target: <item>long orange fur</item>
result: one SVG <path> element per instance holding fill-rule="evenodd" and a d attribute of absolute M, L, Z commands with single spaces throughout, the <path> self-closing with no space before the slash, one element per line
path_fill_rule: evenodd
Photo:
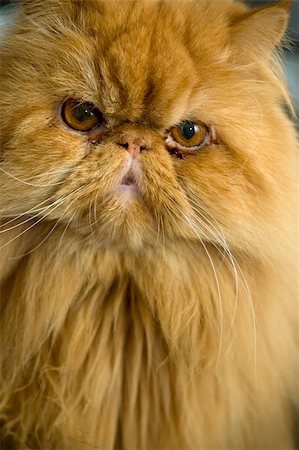
<path fill-rule="evenodd" d="M 253 11 L 240 2 L 200 0 L 172 1 L 119 1 L 25 0 L 17 22 L 1 46 L 0 107 L 1 140 L 0 163 L 1 198 L 0 203 L 1 368 L 0 409 L 3 448 L 30 449 L 215 449 L 255 450 L 294 449 L 292 407 L 296 405 L 297 295 L 296 262 L 296 135 L 282 105 L 288 98 L 275 51 L 285 31 L 288 15 L 287 2 Z M 67 97 L 92 102 L 102 111 L 111 131 L 100 145 L 91 144 L 86 137 L 67 128 L 59 118 L 59 106 Z M 181 160 L 167 151 L 164 138 L 166 130 L 188 118 L 214 126 L 218 141 Z M 128 155 L 116 142 L 126 132 L 145 138 L 149 149 L 138 157 L 141 169 L 140 196 L 125 197 L 114 190 Z"/>

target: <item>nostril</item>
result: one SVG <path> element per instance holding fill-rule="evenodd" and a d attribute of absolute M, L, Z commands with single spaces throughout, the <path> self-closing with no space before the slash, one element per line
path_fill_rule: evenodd
<path fill-rule="evenodd" d="M 127 143 L 118 143 L 118 145 L 126 149 L 130 148 L 129 147 L 129 144 Z"/>
<path fill-rule="evenodd" d="M 136 137 L 128 135 L 124 135 L 122 136 L 121 136 L 117 144 L 123 148 L 129 153 L 132 158 L 137 158 L 140 153 L 145 150 L 147 150 L 147 144 L 146 140 L 142 137 Z"/>

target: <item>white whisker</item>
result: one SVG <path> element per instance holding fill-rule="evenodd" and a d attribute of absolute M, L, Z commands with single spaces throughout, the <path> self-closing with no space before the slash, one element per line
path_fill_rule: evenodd
<path fill-rule="evenodd" d="M 56 204 L 56 206 L 50 210 L 47 214 L 41 217 L 29 227 L 27 228 L 12 239 L 7 242 L 1 247 L 0 246 L 0 250 L 4 248 L 13 242 L 21 236 L 23 235 L 31 229 L 42 221 L 47 217 L 55 210 L 64 203 L 65 199 L 72 195 L 76 194 L 77 192 L 83 188 L 83 186 L 80 186 L 79 188 L 66 195 L 65 197 L 58 199 L 52 204 L 47 207 L 47 209 L 51 208 L 52 206 Z"/>
<path fill-rule="evenodd" d="M 72 222 L 75 215 L 76 215 L 76 211 L 74 211 L 72 215 L 68 221 L 64 229 L 60 239 L 59 242 L 59 244 L 57 249 L 57 253 L 61 252 L 60 251 L 60 250 L 62 243 L 64 237 L 67 231 L 67 230 Z"/>
<path fill-rule="evenodd" d="M 223 230 L 220 225 L 218 220 L 214 218 L 209 210 L 200 205 L 189 197 L 188 200 L 192 206 L 195 213 L 204 218 L 204 221 L 195 215 L 191 215 L 200 225 L 207 229 L 213 238 L 220 244 L 221 248 L 224 252 L 223 256 L 227 259 L 230 266 L 233 272 L 235 280 L 235 297 L 234 308 L 230 325 L 227 334 L 228 337 L 233 327 L 236 315 L 239 296 L 239 284 L 243 285 L 247 297 L 249 302 L 250 313 L 252 318 L 253 329 L 254 355 L 254 372 L 256 378 L 256 345 L 257 341 L 256 326 L 256 315 L 250 290 L 244 274 L 239 264 L 229 248 L 229 247 L 225 239 Z M 211 243 L 219 252 L 220 250 L 212 241 Z M 207 214 L 211 217 L 213 223 L 207 218 Z M 207 224 L 215 230 L 213 231 L 209 228 Z M 191 188 L 189 184 L 188 188 L 189 192 Z M 185 178 L 184 176 L 179 178 Z M 204 211 L 204 215 L 202 211 Z"/>
<path fill-rule="evenodd" d="M 43 210 L 43 208 L 38 208 L 39 206 L 49 202 L 49 199 L 47 198 L 41 202 L 28 210 L 21 213 L 16 214 L 18 215 L 12 214 L 10 214 L 6 216 L 1 215 L 0 218 L 0 220 L 2 220 L 7 217 L 11 219 L 9 221 L 5 221 L 5 223 L 0 226 L 0 228 L 4 227 L 13 222 L 16 220 L 20 219 L 20 218 L 28 215 L 28 214 L 37 212 Z"/>
<path fill-rule="evenodd" d="M 67 207 L 66 209 L 61 216 L 59 220 L 55 221 L 55 223 L 53 227 L 52 227 L 50 231 L 42 241 L 35 247 L 29 251 L 20 256 L 16 257 L 17 259 L 20 258 L 21 258 L 30 254 L 37 250 L 50 236 L 54 231 L 60 223 L 65 215 L 72 205 L 76 199 L 73 199 Z M 67 198 L 67 197 L 68 196 L 64 197 Z"/>
<path fill-rule="evenodd" d="M 217 364 L 219 364 L 222 351 L 223 341 L 223 308 L 219 280 L 215 266 L 211 256 L 202 238 L 199 234 L 196 228 L 188 216 L 184 213 L 176 202 L 165 192 L 164 193 L 168 199 L 173 203 L 187 223 L 193 231 L 201 244 L 208 258 L 213 274 L 215 280 L 218 299 L 220 319 L 219 345 L 218 350 L 217 360 Z M 173 213 L 178 217 L 179 217 L 177 213 Z"/>
<path fill-rule="evenodd" d="M 256 328 L 256 316 L 255 312 L 252 298 L 250 290 L 246 279 L 242 269 L 236 259 L 231 252 L 225 240 L 223 231 L 220 226 L 217 222 L 215 218 L 213 218 L 210 212 L 206 211 L 217 224 L 220 230 L 221 238 L 226 245 L 222 247 L 228 257 L 228 260 L 233 270 L 235 276 L 236 286 L 236 298 L 234 308 L 233 315 L 230 327 L 227 334 L 228 336 L 232 328 L 236 315 L 237 309 L 237 305 L 239 294 L 239 280 L 241 282 L 245 289 L 249 303 L 250 312 L 252 317 L 253 330 L 254 352 L 254 372 L 256 378 L 256 345 L 257 341 Z M 240 280 L 240 277 L 238 274 L 238 271 L 241 276 L 243 280 Z M 196 213 L 200 213 L 197 209 Z M 208 219 L 205 217 L 206 221 Z M 216 230 L 214 226 L 212 227 Z"/>
<path fill-rule="evenodd" d="M 65 181 L 60 181 L 53 183 L 37 184 L 31 183 L 27 181 L 21 179 L 17 177 L 11 173 L 7 172 L 6 170 L 1 167 L 0 166 L 0 170 L 8 176 L 16 181 L 17 181 L 25 185 L 28 185 L 34 187 L 47 187 L 56 186 L 61 184 Z"/>

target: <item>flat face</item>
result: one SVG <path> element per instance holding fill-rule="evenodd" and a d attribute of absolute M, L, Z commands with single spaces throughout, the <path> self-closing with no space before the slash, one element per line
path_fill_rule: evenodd
<path fill-rule="evenodd" d="M 53 0 L 42 6 L 34 1 L 25 2 L 24 15 L 2 47 L 0 118 L 2 134 L 1 167 L 3 194 L 0 205 L 5 218 L 20 214 L 40 220 L 58 221 L 99 245 L 142 246 L 182 239 L 211 241 L 226 246 L 223 232 L 231 245 L 242 246 L 245 238 L 258 231 L 253 217 L 260 215 L 264 204 L 272 196 L 268 184 L 268 174 L 277 171 L 280 156 L 278 149 L 284 139 L 280 120 L 287 120 L 278 112 L 277 103 L 279 91 L 271 81 L 272 71 L 256 56 L 254 42 L 248 48 L 245 36 L 249 13 L 243 4 L 226 1 L 70 1 L 61 2 Z"/>

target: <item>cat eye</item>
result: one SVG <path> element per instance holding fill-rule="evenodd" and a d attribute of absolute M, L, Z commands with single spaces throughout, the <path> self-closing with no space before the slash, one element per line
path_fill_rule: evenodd
<path fill-rule="evenodd" d="M 62 105 L 61 112 L 61 116 L 63 121 L 71 128 L 77 131 L 82 132 L 87 132 L 97 128 L 104 123 L 104 119 L 102 113 L 92 104 L 87 102 L 67 101 Z"/>
<path fill-rule="evenodd" d="M 205 124 L 201 123 L 195 123 L 190 121 L 186 121 L 172 128 L 171 132 L 171 136 L 176 143 L 179 144 L 179 148 L 183 150 L 185 149 L 190 150 L 196 150 L 202 147 L 207 143 L 209 136 L 209 128 Z"/>

